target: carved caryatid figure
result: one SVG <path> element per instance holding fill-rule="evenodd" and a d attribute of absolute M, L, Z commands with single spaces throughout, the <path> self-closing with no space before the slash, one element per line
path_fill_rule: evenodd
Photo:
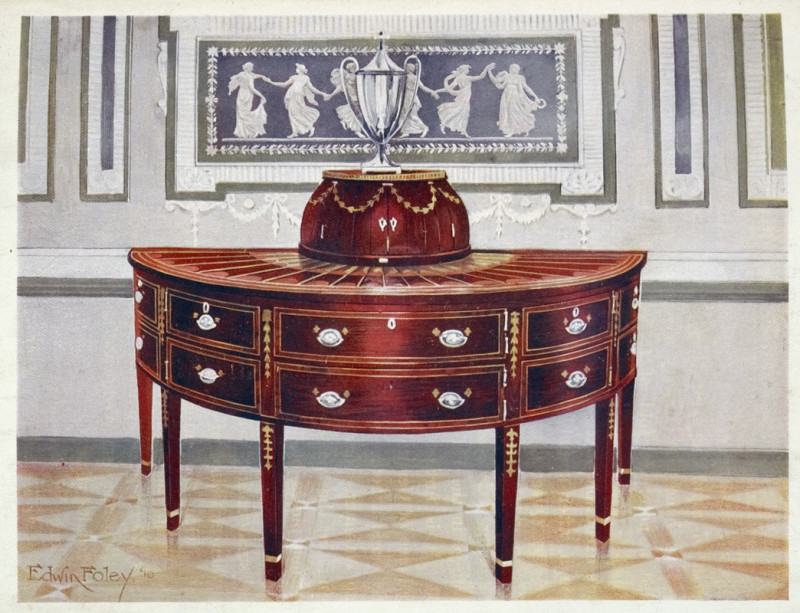
<path fill-rule="evenodd" d="M 313 136 L 316 122 L 320 114 L 318 110 L 309 105 L 318 106 L 314 94 L 325 97 L 325 93 L 313 86 L 306 67 L 302 64 L 296 64 L 295 74 L 285 81 L 280 83 L 269 80 L 267 81 L 273 85 L 287 89 L 284 99 L 284 104 L 287 110 L 292 131 L 287 138 L 292 138 L 305 134 Z"/>
<path fill-rule="evenodd" d="M 446 77 L 443 83 L 444 87 L 436 92 L 446 92 L 454 97 L 454 101 L 441 104 L 437 108 L 440 121 L 440 128 L 443 134 L 446 128 L 468 137 L 467 129 L 471 107 L 471 90 L 473 82 L 483 79 L 489 70 L 494 68 L 495 64 L 491 63 L 477 76 L 469 76 L 470 66 L 465 64 L 460 66 Z"/>
<path fill-rule="evenodd" d="M 234 130 L 234 136 L 245 139 L 251 139 L 265 134 L 265 127 L 267 120 L 267 114 L 264 106 L 265 102 L 265 96 L 255 88 L 255 80 L 260 79 L 269 82 L 267 77 L 253 72 L 253 65 L 250 61 L 242 65 L 242 71 L 231 77 L 228 87 L 229 95 L 238 90 L 236 102 L 236 124 Z M 255 109 L 253 109 L 253 102 L 256 97 L 260 100 Z"/>
<path fill-rule="evenodd" d="M 535 111 L 546 106 L 546 101 L 538 97 L 534 91 L 528 85 L 525 78 L 520 72 L 519 64 L 511 64 L 508 71 L 502 71 L 495 76 L 490 69 L 488 75 L 497 88 L 503 90 L 500 103 L 498 126 L 505 136 L 509 137 L 519 134 L 529 135 L 535 126 Z"/>
<path fill-rule="evenodd" d="M 407 137 L 413 134 L 420 134 L 424 139 L 429 129 L 419 116 L 419 111 L 422 105 L 419 97 L 416 92 L 418 83 L 418 89 L 430 94 L 435 99 L 439 98 L 438 92 L 424 85 L 417 75 L 417 65 L 409 62 L 406 66 L 406 79 L 405 94 L 406 98 L 413 97 L 413 101 L 408 116 L 400 130 L 400 137 Z"/>
<path fill-rule="evenodd" d="M 351 100 L 357 100 L 356 73 L 357 66 L 353 61 L 345 64 L 344 69 L 338 68 L 331 71 L 331 83 L 336 87 L 331 93 L 323 95 L 326 101 L 343 92 L 347 87 Z M 366 137 L 354 112 L 350 105 L 346 104 L 336 107 L 336 113 L 343 128 L 356 133 L 359 137 L 366 138 Z"/>

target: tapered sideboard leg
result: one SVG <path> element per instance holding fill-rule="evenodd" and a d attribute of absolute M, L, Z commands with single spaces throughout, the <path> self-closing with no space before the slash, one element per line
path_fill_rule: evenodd
<path fill-rule="evenodd" d="M 283 425 L 265 422 L 260 422 L 261 475 L 263 525 L 265 562 L 265 578 L 276 582 L 282 576 L 282 534 L 283 512 L 283 463 L 284 429 Z"/>
<path fill-rule="evenodd" d="M 632 381 L 621 391 L 621 400 L 619 410 L 619 424 L 618 428 L 619 432 L 618 455 L 618 479 L 619 483 L 625 485 L 630 484 L 631 472 L 632 425 L 633 417 L 634 381 Z"/>
<path fill-rule="evenodd" d="M 495 517 L 496 539 L 496 549 L 495 572 L 496 578 L 503 583 L 511 583 L 514 539 L 515 515 L 519 466 L 519 426 L 496 428 L 496 457 L 495 461 L 496 483 Z"/>
<path fill-rule="evenodd" d="M 171 531 L 178 528 L 180 521 L 180 430 L 181 400 L 179 396 L 162 389 L 162 417 L 164 460 L 165 492 L 167 519 L 167 529 Z"/>
<path fill-rule="evenodd" d="M 140 448 L 141 468 L 142 475 L 149 475 L 152 468 L 152 404 L 153 382 L 143 369 L 137 366 L 136 370 L 137 376 L 138 399 L 139 407 Z"/>
<path fill-rule="evenodd" d="M 595 484 L 596 538 L 602 542 L 608 541 L 610 536 L 611 505 L 612 495 L 613 455 L 615 427 L 615 397 L 608 400 L 596 402 Z"/>

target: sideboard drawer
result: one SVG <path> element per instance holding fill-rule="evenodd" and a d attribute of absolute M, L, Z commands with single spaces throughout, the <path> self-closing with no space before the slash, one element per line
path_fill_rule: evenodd
<path fill-rule="evenodd" d="M 524 369 L 524 412 L 532 412 L 540 408 L 560 405 L 581 399 L 607 386 L 608 378 L 609 347 L 603 347 L 602 349 L 557 362 L 540 364 L 528 364 Z"/>
<path fill-rule="evenodd" d="M 551 307 L 524 310 L 527 321 L 527 340 L 526 351 L 529 352 L 581 342 L 598 337 L 609 332 L 611 294 L 586 302 L 566 303 L 555 308 Z"/>
<path fill-rule="evenodd" d="M 631 322 L 636 320 L 638 312 L 640 300 L 640 287 L 637 279 L 637 283 L 626 288 L 621 293 L 620 327 L 625 328 Z"/>
<path fill-rule="evenodd" d="M 136 312 L 154 324 L 156 323 L 157 291 L 157 286 L 147 281 L 136 275 L 134 278 L 134 299 Z"/>
<path fill-rule="evenodd" d="M 277 393 L 279 417 L 296 418 L 306 422 L 325 421 L 392 423 L 414 423 L 456 421 L 461 422 L 493 420 L 502 416 L 499 400 L 502 383 L 502 368 L 462 371 L 451 370 L 445 374 L 431 374 L 429 370 L 419 374 L 406 370 L 392 370 L 366 371 L 350 369 L 293 368 L 281 364 L 278 368 L 278 389 Z"/>
<path fill-rule="evenodd" d="M 498 310 L 477 315 L 473 312 L 444 312 L 440 315 L 405 313 L 383 313 L 379 314 L 321 311 L 279 310 L 277 316 L 279 333 L 276 342 L 276 355 L 283 357 L 299 357 L 326 360 L 331 357 L 358 358 L 358 362 L 388 360 L 456 360 L 460 358 L 499 357 L 504 349 L 501 344 L 503 320 L 503 312 Z"/>
<path fill-rule="evenodd" d="M 167 343 L 168 367 L 168 380 L 175 386 L 189 392 L 195 396 L 225 406 L 233 408 L 257 410 L 259 405 L 259 366 L 257 361 L 232 357 L 210 351 L 200 351 L 169 339 Z"/>
<path fill-rule="evenodd" d="M 256 354 L 258 350 L 259 327 L 257 307 L 233 304 L 219 300 L 207 299 L 170 290 L 169 295 L 169 331 L 193 339 L 202 339 L 203 345 L 240 350 Z"/>
<path fill-rule="evenodd" d="M 160 348 L 158 335 L 149 329 L 137 323 L 136 328 L 135 346 L 137 363 L 147 370 L 153 377 L 157 379 L 161 376 L 159 360 L 160 360 Z"/>

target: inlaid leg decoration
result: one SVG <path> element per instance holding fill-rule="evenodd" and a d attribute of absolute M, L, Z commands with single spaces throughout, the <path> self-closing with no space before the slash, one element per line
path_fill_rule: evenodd
<path fill-rule="evenodd" d="M 162 389 L 162 419 L 164 454 L 165 493 L 167 517 L 167 529 L 171 531 L 178 528 L 180 521 L 180 425 L 181 403 L 180 397 Z"/>
<path fill-rule="evenodd" d="M 140 445 L 141 471 L 143 475 L 149 475 L 152 468 L 152 400 L 153 382 L 149 376 L 141 368 L 137 367 L 137 380 L 139 411 Z"/>
<path fill-rule="evenodd" d="M 602 542 L 608 541 L 610 537 L 611 506 L 612 492 L 613 457 L 615 426 L 615 398 L 596 403 L 596 414 L 595 479 L 596 538 Z"/>
<path fill-rule="evenodd" d="M 630 484 L 631 472 L 632 425 L 633 415 L 634 381 L 632 381 L 621 391 L 621 401 L 619 409 L 619 420 L 618 467 L 618 480 L 620 484 L 626 485 Z"/>
<path fill-rule="evenodd" d="M 260 422 L 260 431 L 262 504 L 265 564 L 265 578 L 276 582 L 282 576 L 282 534 L 283 512 L 283 463 L 284 429 L 282 424 Z"/>
<path fill-rule="evenodd" d="M 514 538 L 515 514 L 519 468 L 519 425 L 510 427 L 496 428 L 496 458 L 495 462 L 496 482 L 495 518 L 496 540 L 496 551 L 495 574 L 497 579 L 505 584 L 511 582 Z"/>

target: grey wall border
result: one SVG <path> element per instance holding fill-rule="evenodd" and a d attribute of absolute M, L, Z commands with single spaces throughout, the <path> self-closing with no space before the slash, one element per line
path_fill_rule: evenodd
<path fill-rule="evenodd" d="M 406 443 L 323 441 L 288 441 L 285 445 L 286 466 L 326 467 L 380 470 L 402 469 L 407 470 L 492 470 L 494 465 L 494 446 L 486 444 L 442 443 Z M 635 473 L 649 473 L 747 477 L 759 478 L 770 477 L 784 478 L 788 476 L 788 451 L 708 450 L 655 448 L 633 449 L 632 465 Z M 102 439 L 57 437 L 22 437 L 17 439 L 17 458 L 19 462 L 92 462 L 137 464 L 139 460 L 139 444 L 136 438 Z M 208 439 L 183 439 L 181 446 L 181 462 L 188 465 L 244 466 L 258 467 L 259 461 L 258 441 L 231 441 Z M 520 469 L 533 473 L 574 472 L 592 473 L 594 448 L 587 446 L 522 445 L 520 452 Z M 156 465 L 163 463 L 160 438 L 154 441 L 154 461 Z"/>
<path fill-rule="evenodd" d="M 788 283 L 774 282 L 726 282 L 722 283 L 702 282 L 662 282 L 652 281 L 643 283 L 641 299 L 645 302 L 706 302 L 779 303 L 788 302 Z M 44 277 L 18 277 L 17 295 L 21 297 L 51 298 L 58 297 L 85 298 L 132 298 L 132 284 L 130 280 L 122 278 L 66 278 Z"/>

